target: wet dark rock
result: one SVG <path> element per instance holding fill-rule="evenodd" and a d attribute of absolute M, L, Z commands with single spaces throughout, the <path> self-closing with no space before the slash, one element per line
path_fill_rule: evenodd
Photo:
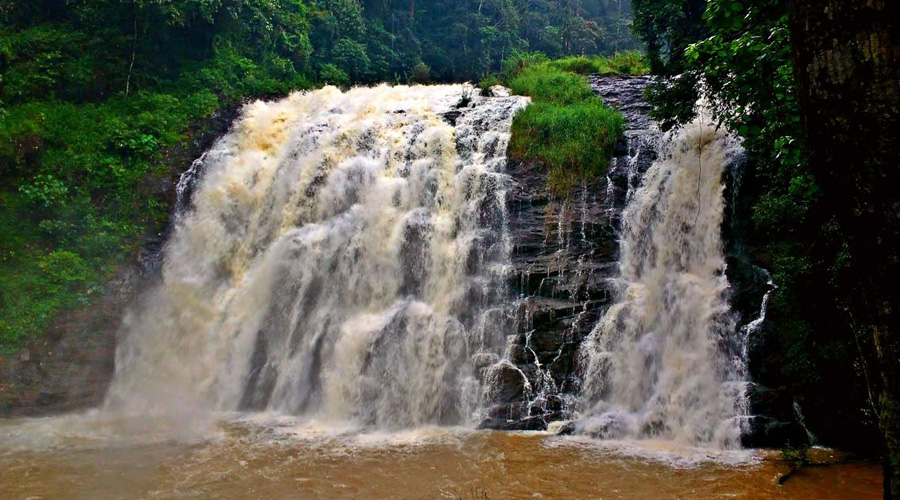
<path fill-rule="evenodd" d="M 591 75 L 588 80 L 591 86 L 603 99 L 606 104 L 620 111 L 625 118 L 628 130 L 648 129 L 653 128 L 653 121 L 649 115 L 652 108 L 643 98 L 644 87 L 651 82 L 651 77 L 645 76 L 611 75 Z"/>
<path fill-rule="evenodd" d="M 629 130 L 618 145 L 607 178 L 595 179 L 553 197 L 547 190 L 546 173 L 536 164 L 512 163 L 507 170 L 517 184 L 507 194 L 510 228 L 514 246 L 512 261 L 514 271 L 509 287 L 518 299 L 515 309 L 516 335 L 506 357 L 527 377 L 530 394 L 523 393 L 514 403 L 500 404 L 480 426 L 495 429 L 545 429 L 549 422 L 571 418 L 574 407 L 563 402 L 575 400 L 578 388 L 577 358 L 580 343 L 589 334 L 612 299 L 613 291 L 609 279 L 617 274 L 617 216 L 624 206 L 629 186 L 635 187 L 655 157 L 655 145 L 649 138 L 659 136 L 657 131 Z M 652 122 L 646 114 L 649 109 L 640 96 L 647 79 L 612 75 L 591 77 L 592 85 L 610 105 L 623 109 L 629 128 L 650 126 Z M 522 411 L 520 400 L 527 402 L 528 411 Z M 649 146 L 653 154 L 643 150 Z"/>
<path fill-rule="evenodd" d="M 804 447 L 810 444 L 806 431 L 802 425 L 795 421 L 782 421 L 763 415 L 749 417 L 748 426 L 751 431 L 742 436 L 742 446 L 750 448 L 771 448 L 780 449 L 786 446 L 799 447 Z"/>
<path fill-rule="evenodd" d="M 752 416 L 748 419 L 745 433 L 742 437 L 742 444 L 747 447 L 762 448 L 781 448 L 787 445 L 794 447 L 806 446 L 812 444 L 804 424 L 799 420 L 798 409 L 792 396 L 786 388 L 774 389 L 759 385 L 754 383 L 748 390 L 748 396 Z"/>
<path fill-rule="evenodd" d="M 557 435 L 574 435 L 577 431 L 577 427 L 575 421 L 570 421 L 565 423 L 558 428 L 556 432 Z"/>
<path fill-rule="evenodd" d="M 63 311 L 52 321 L 43 337 L 34 341 L 16 355 L 0 356 L 0 417 L 37 416 L 75 410 L 100 405 L 114 373 L 116 336 L 121 319 L 128 304 L 138 294 L 146 280 L 140 265 L 135 263 L 122 267 L 115 278 L 108 283 L 104 292 L 92 301 L 90 310 Z"/>
<path fill-rule="evenodd" d="M 478 425 L 477 429 L 487 429 L 507 431 L 541 431 L 547 429 L 547 422 L 542 416 L 533 416 L 531 417 L 513 419 L 489 418 L 484 420 Z"/>
<path fill-rule="evenodd" d="M 523 373 L 512 365 L 504 364 L 500 364 L 491 369 L 489 381 L 494 391 L 492 401 L 499 403 L 504 403 L 519 402 L 523 400 L 527 381 Z"/>
<path fill-rule="evenodd" d="M 457 121 L 459 117 L 464 113 L 457 109 L 456 110 L 452 110 L 444 112 L 439 114 L 443 120 L 452 126 L 456 126 Z"/>

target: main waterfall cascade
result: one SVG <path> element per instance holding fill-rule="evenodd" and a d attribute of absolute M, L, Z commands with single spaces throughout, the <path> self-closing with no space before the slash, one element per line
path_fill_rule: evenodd
<path fill-rule="evenodd" d="M 166 248 L 160 281 L 124 320 L 116 373 L 104 409 L 115 414 L 196 417 L 231 411 L 272 412 L 382 429 L 440 425 L 503 425 L 504 400 L 525 403 L 555 397 L 554 375 L 538 366 L 535 383 L 516 363 L 512 257 L 515 239 L 510 233 L 506 193 L 517 182 L 506 173 L 506 153 L 512 117 L 529 102 L 525 97 L 472 98 L 470 86 L 380 87 L 341 91 L 332 87 L 247 106 L 237 124 L 183 176 L 175 228 Z M 575 351 L 581 388 L 573 405 L 576 431 L 610 439 L 659 439 L 695 446 L 729 449 L 738 446 L 745 413 L 745 344 L 728 305 L 721 230 L 724 214 L 722 172 L 741 147 L 725 132 L 699 120 L 661 142 L 660 157 L 641 178 L 632 178 L 621 222 L 620 276 L 615 280 L 618 297 Z"/>
<path fill-rule="evenodd" d="M 160 283 L 125 320 L 122 343 L 117 354 L 117 372 L 104 409 L 129 415 L 196 415 L 231 410 L 270 411 L 383 428 L 411 427 L 428 424 L 467 424 L 474 421 L 487 391 L 473 365 L 500 363 L 506 339 L 503 329 L 496 326 L 504 300 L 510 248 L 504 193 L 511 181 L 504 173 L 511 119 L 528 101 L 523 97 L 471 98 L 471 87 L 458 86 L 356 88 L 343 93 L 334 87 L 296 94 L 277 102 L 257 102 L 248 106 L 231 133 L 220 140 L 184 177 L 195 184 L 188 208 L 177 215 L 176 227 L 166 249 Z"/>
<path fill-rule="evenodd" d="M 594 436 L 616 439 L 648 438 L 723 449 L 739 447 L 743 419 L 748 411 L 745 394 L 746 376 L 744 339 L 736 327 L 736 317 L 730 311 L 721 232 L 724 210 L 722 173 L 742 148 L 728 133 L 700 119 L 665 138 L 661 146 L 661 156 L 644 175 L 640 187 L 631 192 L 622 219 L 617 299 L 579 348 L 582 367 L 582 411 L 576 429 Z"/>

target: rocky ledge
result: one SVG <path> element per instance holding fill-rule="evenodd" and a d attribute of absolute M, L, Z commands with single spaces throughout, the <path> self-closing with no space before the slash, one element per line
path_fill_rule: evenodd
<path fill-rule="evenodd" d="M 656 144 L 660 135 L 649 116 L 649 107 L 641 97 L 649 78 L 611 75 L 590 77 L 591 85 L 608 104 L 620 110 L 626 118 L 627 130 L 617 147 L 606 178 L 587 181 L 561 195 L 552 196 L 546 188 L 546 175 L 538 165 L 523 163 L 510 163 L 509 172 L 516 184 L 507 197 L 511 233 L 514 245 L 512 260 L 513 269 L 510 292 L 515 298 L 511 314 L 515 334 L 511 337 L 504 362 L 493 368 L 494 398 L 481 427 L 508 430 L 543 430 L 550 422 L 571 418 L 581 381 L 578 375 L 578 349 L 583 339 L 592 329 L 612 299 L 610 280 L 617 272 L 617 224 L 629 192 L 639 184 L 642 175 L 656 159 Z"/>

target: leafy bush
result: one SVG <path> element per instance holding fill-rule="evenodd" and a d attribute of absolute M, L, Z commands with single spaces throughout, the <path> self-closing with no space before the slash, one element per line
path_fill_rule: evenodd
<path fill-rule="evenodd" d="M 343 87 L 348 87 L 350 84 L 350 78 L 348 74 L 333 64 L 328 63 L 323 65 L 321 69 L 320 68 L 319 78 L 322 83 Z"/>
<path fill-rule="evenodd" d="M 68 190 L 64 184 L 51 175 L 41 175 L 39 174 L 32 179 L 31 183 L 20 186 L 19 191 L 25 199 L 32 205 L 40 209 L 50 209 L 57 205 L 63 201 Z"/>
<path fill-rule="evenodd" d="M 119 96 L 98 104 L 53 101 L 19 104 L 8 108 L 4 120 L 0 121 L 0 164 L 6 184 L 0 191 L 0 302 L 0 349 L 11 349 L 41 332 L 56 310 L 82 304 L 86 291 L 100 286 L 109 277 L 116 264 L 130 255 L 144 231 L 160 229 L 168 214 L 168 208 L 156 199 L 159 193 L 146 179 L 162 174 L 166 150 L 183 142 L 192 123 L 213 113 L 220 106 L 218 98 L 208 91 L 179 96 L 138 91 L 127 98 Z"/>
<path fill-rule="evenodd" d="M 491 96 L 491 88 L 498 85 L 503 85 L 503 81 L 495 75 L 489 75 L 481 80 L 478 84 L 478 87 L 482 96 Z"/>
<path fill-rule="evenodd" d="M 422 84 L 426 84 L 431 82 L 431 69 L 428 65 L 423 62 L 418 62 L 414 68 L 410 76 L 410 80 L 415 83 Z"/>

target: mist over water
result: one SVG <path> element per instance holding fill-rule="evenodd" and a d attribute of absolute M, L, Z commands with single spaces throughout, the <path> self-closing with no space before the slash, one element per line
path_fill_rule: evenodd
<path fill-rule="evenodd" d="M 646 173 L 639 189 L 632 194 L 622 216 L 620 272 L 618 297 L 582 345 L 580 353 L 583 368 L 581 432 L 608 439 L 656 439 L 697 446 L 725 449 L 740 447 L 741 422 L 747 411 L 744 393 L 746 376 L 743 342 L 728 304 L 721 228 L 724 214 L 722 173 L 741 146 L 725 132 L 700 119 L 665 138 L 660 157 Z"/>
<path fill-rule="evenodd" d="M 195 417 L 234 410 L 304 415 L 380 428 L 405 428 L 428 424 L 459 425 L 473 421 L 485 391 L 470 361 L 479 356 L 499 362 L 506 333 L 491 322 L 503 299 L 510 247 L 504 194 L 511 181 L 504 173 L 510 123 L 515 112 L 527 104 L 527 97 L 475 98 L 457 110 L 461 97 L 472 89 L 458 86 L 357 88 L 344 92 L 332 87 L 294 95 L 277 102 L 259 102 L 249 105 L 234 129 L 197 163 L 185 178 L 193 194 L 187 209 L 180 213 L 165 255 L 161 282 L 125 321 L 123 340 L 117 354 L 117 372 L 103 410 L 120 414 Z"/>

